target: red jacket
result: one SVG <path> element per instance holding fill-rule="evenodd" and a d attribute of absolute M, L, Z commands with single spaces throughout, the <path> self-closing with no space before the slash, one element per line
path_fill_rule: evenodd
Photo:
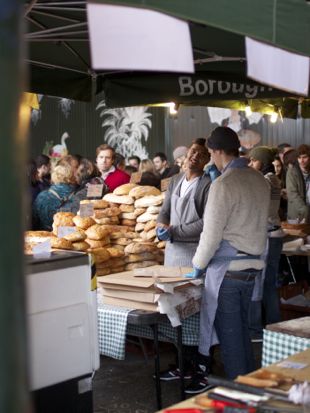
<path fill-rule="evenodd" d="M 129 183 L 130 179 L 130 177 L 128 174 L 121 170 L 117 169 L 115 169 L 115 171 L 110 173 L 105 180 L 106 185 L 108 186 L 111 192 L 113 192 L 114 189 L 124 184 Z"/>

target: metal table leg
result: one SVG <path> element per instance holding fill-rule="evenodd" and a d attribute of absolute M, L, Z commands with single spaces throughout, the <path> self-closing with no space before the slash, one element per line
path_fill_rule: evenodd
<path fill-rule="evenodd" d="M 153 324 L 149 326 L 152 328 L 154 337 L 154 350 L 155 374 L 156 392 L 157 406 L 158 410 L 161 410 L 162 406 L 161 388 L 160 379 L 160 360 L 159 355 L 158 334 L 158 326 L 157 324 Z"/>
<path fill-rule="evenodd" d="M 181 396 L 181 400 L 185 400 L 185 396 L 184 375 L 184 370 L 183 355 L 182 336 L 182 325 L 176 327 L 177 333 L 177 346 L 178 356 L 180 375 L 180 386 Z"/>

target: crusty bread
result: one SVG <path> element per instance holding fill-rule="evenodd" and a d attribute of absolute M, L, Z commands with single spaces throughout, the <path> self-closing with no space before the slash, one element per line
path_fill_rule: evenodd
<path fill-rule="evenodd" d="M 88 250 L 88 252 L 92 253 L 93 256 L 96 264 L 102 262 L 104 262 L 110 259 L 110 254 L 106 248 L 98 248 L 94 249 Z"/>
<path fill-rule="evenodd" d="M 153 205 L 151 206 L 149 206 L 146 211 L 147 212 L 151 213 L 152 214 L 159 214 L 160 210 L 161 210 L 161 206 L 157 206 Z"/>
<path fill-rule="evenodd" d="M 69 241 L 63 238 L 52 237 L 50 238 L 51 242 L 51 247 L 57 249 L 64 249 L 69 250 L 73 249 L 72 246 L 72 242 Z"/>
<path fill-rule="evenodd" d="M 120 186 L 115 189 L 114 188 L 113 194 L 118 195 L 128 195 L 131 190 L 137 186 L 137 185 L 132 183 L 128 183 Z"/>
<path fill-rule="evenodd" d="M 111 257 L 115 258 L 116 257 L 123 257 L 124 255 L 124 251 L 121 250 L 117 248 L 113 247 L 108 247 L 107 249 L 111 256 Z"/>
<path fill-rule="evenodd" d="M 160 249 L 165 248 L 166 244 L 166 241 L 159 241 L 157 244 L 157 248 L 159 248 Z"/>
<path fill-rule="evenodd" d="M 160 195 L 161 193 L 161 191 L 155 187 L 153 186 L 136 186 L 135 188 L 131 189 L 130 193 L 129 191 L 129 196 L 134 198 L 137 199 L 147 196 L 149 196 L 154 195 L 152 196 Z"/>
<path fill-rule="evenodd" d="M 138 217 L 137 218 L 137 222 L 147 223 L 148 222 L 153 220 L 156 221 L 157 215 L 151 214 L 147 212 L 145 212 L 145 213 L 141 215 Z"/>
<path fill-rule="evenodd" d="M 124 272 L 125 268 L 125 265 L 121 266 L 115 267 L 112 267 L 110 273 L 112 274 Z"/>
<path fill-rule="evenodd" d="M 147 231 L 146 235 L 146 239 L 150 240 L 155 238 L 156 236 L 156 231 L 154 227 L 153 229 L 152 229 L 148 231 Z"/>
<path fill-rule="evenodd" d="M 156 220 L 154 219 L 149 221 L 145 224 L 144 231 L 146 231 L 146 232 L 156 227 Z"/>
<path fill-rule="evenodd" d="M 93 205 L 94 209 L 102 209 L 110 207 L 109 202 L 105 201 L 107 200 L 102 199 L 98 200 L 91 200 L 91 202 Z"/>
<path fill-rule="evenodd" d="M 108 208 L 102 209 L 98 209 L 94 210 L 94 214 L 93 217 L 96 218 L 100 219 L 101 218 L 105 218 L 109 217 L 118 216 L 121 212 L 119 208 L 117 207 L 110 207 Z"/>
<path fill-rule="evenodd" d="M 140 234 L 141 239 L 143 240 L 147 240 L 147 232 L 146 231 L 142 231 Z"/>
<path fill-rule="evenodd" d="M 149 260 L 154 260 L 154 256 L 155 257 L 153 252 L 143 252 L 145 253 L 134 254 L 130 254 L 125 257 L 125 262 L 128 263 L 144 261 Z"/>
<path fill-rule="evenodd" d="M 143 231 L 146 225 L 145 223 L 137 223 L 135 227 L 135 231 L 138 232 L 139 232 Z"/>
<path fill-rule="evenodd" d="M 89 244 L 87 242 L 83 241 L 78 241 L 80 242 L 73 242 L 72 245 L 72 249 L 76 251 L 87 251 L 89 248 Z"/>
<path fill-rule="evenodd" d="M 126 271 L 130 271 L 135 269 L 138 268 L 143 268 L 155 265 L 158 265 L 158 263 L 157 261 L 147 260 L 145 261 L 138 262 L 126 264 L 125 269 Z"/>
<path fill-rule="evenodd" d="M 135 208 L 147 208 L 150 206 L 157 206 L 162 204 L 163 200 L 163 195 L 161 194 L 162 195 L 152 196 L 154 195 L 148 196 L 147 196 L 137 199 L 134 204 L 135 206 Z"/>
<path fill-rule="evenodd" d="M 131 197 L 127 195 L 116 195 L 112 193 L 107 193 L 109 194 L 104 195 L 104 200 L 107 200 L 105 201 L 110 202 L 118 204 L 127 204 L 129 205 L 134 204 L 134 198 Z"/>
<path fill-rule="evenodd" d="M 139 243 L 132 243 L 126 246 L 125 249 L 125 254 L 127 255 L 132 253 L 137 254 L 135 253 L 150 252 L 157 248 L 156 245 L 150 242 L 141 242 Z"/>
<path fill-rule="evenodd" d="M 96 266 L 96 268 L 100 269 L 102 268 L 106 268 L 110 267 L 111 268 L 125 265 L 125 262 L 123 257 L 113 257 L 108 260 L 104 262 L 98 263 Z"/>
<path fill-rule="evenodd" d="M 76 226 L 85 230 L 96 223 L 95 222 L 91 217 L 83 217 L 76 215 L 73 219 L 73 221 Z"/>
<path fill-rule="evenodd" d="M 122 219 L 121 221 L 121 225 L 133 227 L 135 227 L 136 223 L 136 220 Z"/>
<path fill-rule="evenodd" d="M 136 216 L 135 212 L 122 212 L 120 216 L 122 220 L 123 219 L 136 220 L 137 214 Z"/>
<path fill-rule="evenodd" d="M 66 236 L 62 237 L 69 241 L 74 242 L 83 241 L 86 239 L 86 235 L 84 230 L 79 228 L 76 228 L 76 231 L 66 235 Z"/>
<path fill-rule="evenodd" d="M 96 218 L 94 220 L 97 224 L 104 225 L 109 225 L 107 224 L 115 225 L 119 224 L 119 220 L 118 216 L 110 216 L 112 217 Z"/>
<path fill-rule="evenodd" d="M 28 237 L 28 238 L 35 237 L 52 237 L 55 235 L 51 232 L 47 231 L 25 231 L 25 238 Z"/>
<path fill-rule="evenodd" d="M 73 213 L 69 212 L 57 212 L 53 217 L 53 221 L 56 226 L 74 226 L 74 224 L 73 219 L 75 215 Z"/>
<path fill-rule="evenodd" d="M 127 246 L 125 245 L 129 245 L 132 241 L 131 239 L 125 238 L 118 238 L 113 240 L 113 244 L 122 245 Z"/>
<path fill-rule="evenodd" d="M 111 273 L 111 269 L 109 267 L 107 268 L 97 269 L 96 267 L 96 276 L 102 276 L 109 275 Z"/>
<path fill-rule="evenodd" d="M 107 236 L 99 240 L 94 240 L 87 238 L 84 240 L 89 244 L 89 248 L 95 249 L 97 248 L 101 248 L 106 246 L 110 244 L 110 238 Z"/>
<path fill-rule="evenodd" d="M 133 204 L 132 205 L 120 204 L 119 207 L 120 211 L 123 212 L 134 212 L 135 208 Z"/>
<path fill-rule="evenodd" d="M 103 226 L 96 224 L 94 224 L 85 231 L 87 236 L 87 238 L 91 239 L 98 240 L 105 238 L 109 233 L 110 232 L 103 227 Z"/>
<path fill-rule="evenodd" d="M 117 249 L 120 251 L 124 252 L 125 246 L 121 245 L 114 244 L 112 248 Z"/>

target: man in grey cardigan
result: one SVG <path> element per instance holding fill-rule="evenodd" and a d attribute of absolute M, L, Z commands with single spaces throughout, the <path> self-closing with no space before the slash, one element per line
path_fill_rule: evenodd
<path fill-rule="evenodd" d="M 203 358 L 208 356 L 211 346 L 219 341 L 226 375 L 229 379 L 233 379 L 240 374 L 246 374 L 255 368 L 254 359 L 248 328 L 248 310 L 255 283 L 255 278 L 264 266 L 264 261 L 261 257 L 266 245 L 268 216 L 270 197 L 270 189 L 262 174 L 248 167 L 246 158 L 239 158 L 238 151 L 240 144 L 237 134 L 231 129 L 227 127 L 218 127 L 212 133 L 207 142 L 210 154 L 216 166 L 222 173 L 211 185 L 207 204 L 204 214 L 204 224 L 198 247 L 193 259 L 194 271 L 190 276 L 197 276 L 207 267 L 200 321 L 200 335 L 199 352 L 201 356 L 200 375 L 205 375 Z"/>
<path fill-rule="evenodd" d="M 195 141 L 190 147 L 187 153 L 186 160 L 186 172 L 176 175 L 172 177 L 166 194 L 165 199 L 157 220 L 157 235 L 159 239 L 167 241 L 165 252 L 165 266 L 191 267 L 192 263 L 192 259 L 196 250 L 201 232 L 203 227 L 203 215 L 211 182 L 209 175 L 204 174 L 204 167 L 210 158 L 208 151 L 205 145 L 205 139 Z M 184 356 L 184 362 L 185 378 L 189 378 L 193 370 L 195 370 L 195 357 L 197 354 L 197 346 L 184 346 L 183 350 Z M 180 372 L 176 369 L 171 369 L 161 374 L 161 380 L 169 381 L 180 378 Z"/>

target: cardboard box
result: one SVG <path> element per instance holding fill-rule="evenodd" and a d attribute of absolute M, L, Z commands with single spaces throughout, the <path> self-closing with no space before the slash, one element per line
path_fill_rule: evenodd
<path fill-rule="evenodd" d="M 101 288 L 101 292 L 103 296 L 129 300 L 142 302 L 149 303 L 153 304 L 157 302 L 158 299 L 160 294 L 152 292 L 147 291 L 130 291 L 108 288 Z"/>
<path fill-rule="evenodd" d="M 124 299 L 105 296 L 103 296 L 103 303 L 106 304 L 117 306 L 125 307 L 131 309 L 138 309 L 150 311 L 157 311 L 157 304 L 148 303 L 131 300 Z"/>
<path fill-rule="evenodd" d="M 190 280 L 186 279 L 179 274 L 184 274 L 190 271 L 191 269 L 184 267 L 166 267 L 159 265 L 149 267 L 108 275 L 97 278 L 98 283 L 103 287 L 110 286 L 111 289 L 113 285 L 122 286 L 124 290 L 128 289 L 127 287 L 150 289 L 153 291 L 158 291 L 155 286 L 156 283 L 174 283 L 183 282 L 185 286 L 190 284 Z"/>

